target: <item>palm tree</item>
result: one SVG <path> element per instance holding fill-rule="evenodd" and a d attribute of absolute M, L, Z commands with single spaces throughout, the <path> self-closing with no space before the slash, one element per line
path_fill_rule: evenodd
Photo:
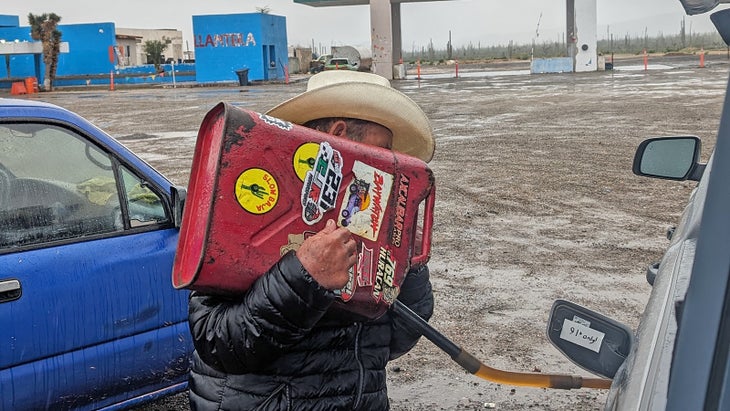
<path fill-rule="evenodd" d="M 28 21 L 31 28 L 31 38 L 42 43 L 43 55 L 43 61 L 45 65 L 45 72 L 42 90 L 48 91 L 52 91 L 53 82 L 55 79 L 60 51 L 61 39 L 62 33 L 56 28 L 62 18 L 54 13 L 37 15 L 29 13 L 28 17 Z"/>
<path fill-rule="evenodd" d="M 159 72 L 160 70 L 160 64 L 162 63 L 164 50 L 167 48 L 167 44 L 171 43 L 171 41 L 163 36 L 162 40 L 149 40 L 144 42 L 143 49 L 144 53 L 148 56 L 148 62 L 151 61 L 154 65 L 156 71 Z"/>

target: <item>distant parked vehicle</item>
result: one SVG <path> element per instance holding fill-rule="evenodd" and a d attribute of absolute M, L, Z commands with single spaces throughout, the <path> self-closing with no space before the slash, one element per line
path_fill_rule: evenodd
<path fill-rule="evenodd" d="M 331 55 L 325 54 L 314 60 L 310 62 L 310 72 L 311 74 L 315 74 L 320 72 L 324 70 L 325 63 L 326 64 L 332 57 Z"/>
<path fill-rule="evenodd" d="M 129 408 L 185 389 L 192 344 L 187 325 L 187 292 L 173 289 L 171 278 L 172 266 L 178 239 L 178 229 L 185 193 L 109 135 L 74 113 L 48 103 L 0 98 L 0 286 L 0 410 Z"/>
<path fill-rule="evenodd" d="M 358 66 L 352 63 L 348 58 L 331 58 L 324 66 L 324 70 L 358 70 Z"/>

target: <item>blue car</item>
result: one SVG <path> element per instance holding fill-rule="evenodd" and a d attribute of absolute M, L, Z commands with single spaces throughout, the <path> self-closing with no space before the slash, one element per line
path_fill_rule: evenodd
<path fill-rule="evenodd" d="M 102 130 L 70 111 L 47 103 L 0 98 L 0 287 L 0 410 L 129 408 L 186 389 L 192 343 L 187 324 L 187 292 L 174 289 L 170 280 L 185 190 L 176 186 Z"/>

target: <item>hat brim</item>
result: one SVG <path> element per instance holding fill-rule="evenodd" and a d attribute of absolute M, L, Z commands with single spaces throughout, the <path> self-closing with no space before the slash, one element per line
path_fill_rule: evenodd
<path fill-rule="evenodd" d="M 371 121 L 387 127 L 393 134 L 393 150 L 414 156 L 426 162 L 432 159 L 435 147 L 434 140 L 429 120 L 417 104 L 398 90 L 367 82 L 349 82 L 329 85 L 307 91 L 286 101 L 271 109 L 265 114 L 298 124 L 303 124 L 312 120 L 330 117 L 339 117 L 354 118 Z"/>

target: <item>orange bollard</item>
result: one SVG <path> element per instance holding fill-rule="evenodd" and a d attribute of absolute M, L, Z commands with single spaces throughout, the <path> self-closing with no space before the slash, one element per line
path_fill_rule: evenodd
<path fill-rule="evenodd" d="M 648 57 L 646 49 L 643 50 L 644 60 L 644 70 L 647 71 L 648 69 Z"/>
<path fill-rule="evenodd" d="M 700 63 L 699 67 L 701 68 L 705 68 L 705 54 L 704 49 L 702 46 L 700 53 Z"/>
<path fill-rule="evenodd" d="M 421 69 L 420 60 L 417 60 L 417 79 L 421 80 Z"/>
<path fill-rule="evenodd" d="M 289 75 L 288 66 L 284 66 L 285 80 L 285 84 L 289 84 Z"/>
<path fill-rule="evenodd" d="M 33 77 L 28 77 L 26 78 L 25 79 L 25 84 L 26 92 L 29 94 L 33 94 L 38 92 L 37 78 Z"/>
<path fill-rule="evenodd" d="M 18 95 L 27 94 L 27 91 L 24 82 L 18 81 L 14 82 L 12 82 L 11 87 L 11 95 Z"/>
<path fill-rule="evenodd" d="M 457 79 L 459 76 L 458 69 L 459 65 L 458 64 L 458 60 L 455 60 L 455 75 Z"/>
<path fill-rule="evenodd" d="M 115 90 L 114 83 L 114 75 L 113 71 L 114 70 L 110 71 L 110 91 L 114 91 Z"/>

